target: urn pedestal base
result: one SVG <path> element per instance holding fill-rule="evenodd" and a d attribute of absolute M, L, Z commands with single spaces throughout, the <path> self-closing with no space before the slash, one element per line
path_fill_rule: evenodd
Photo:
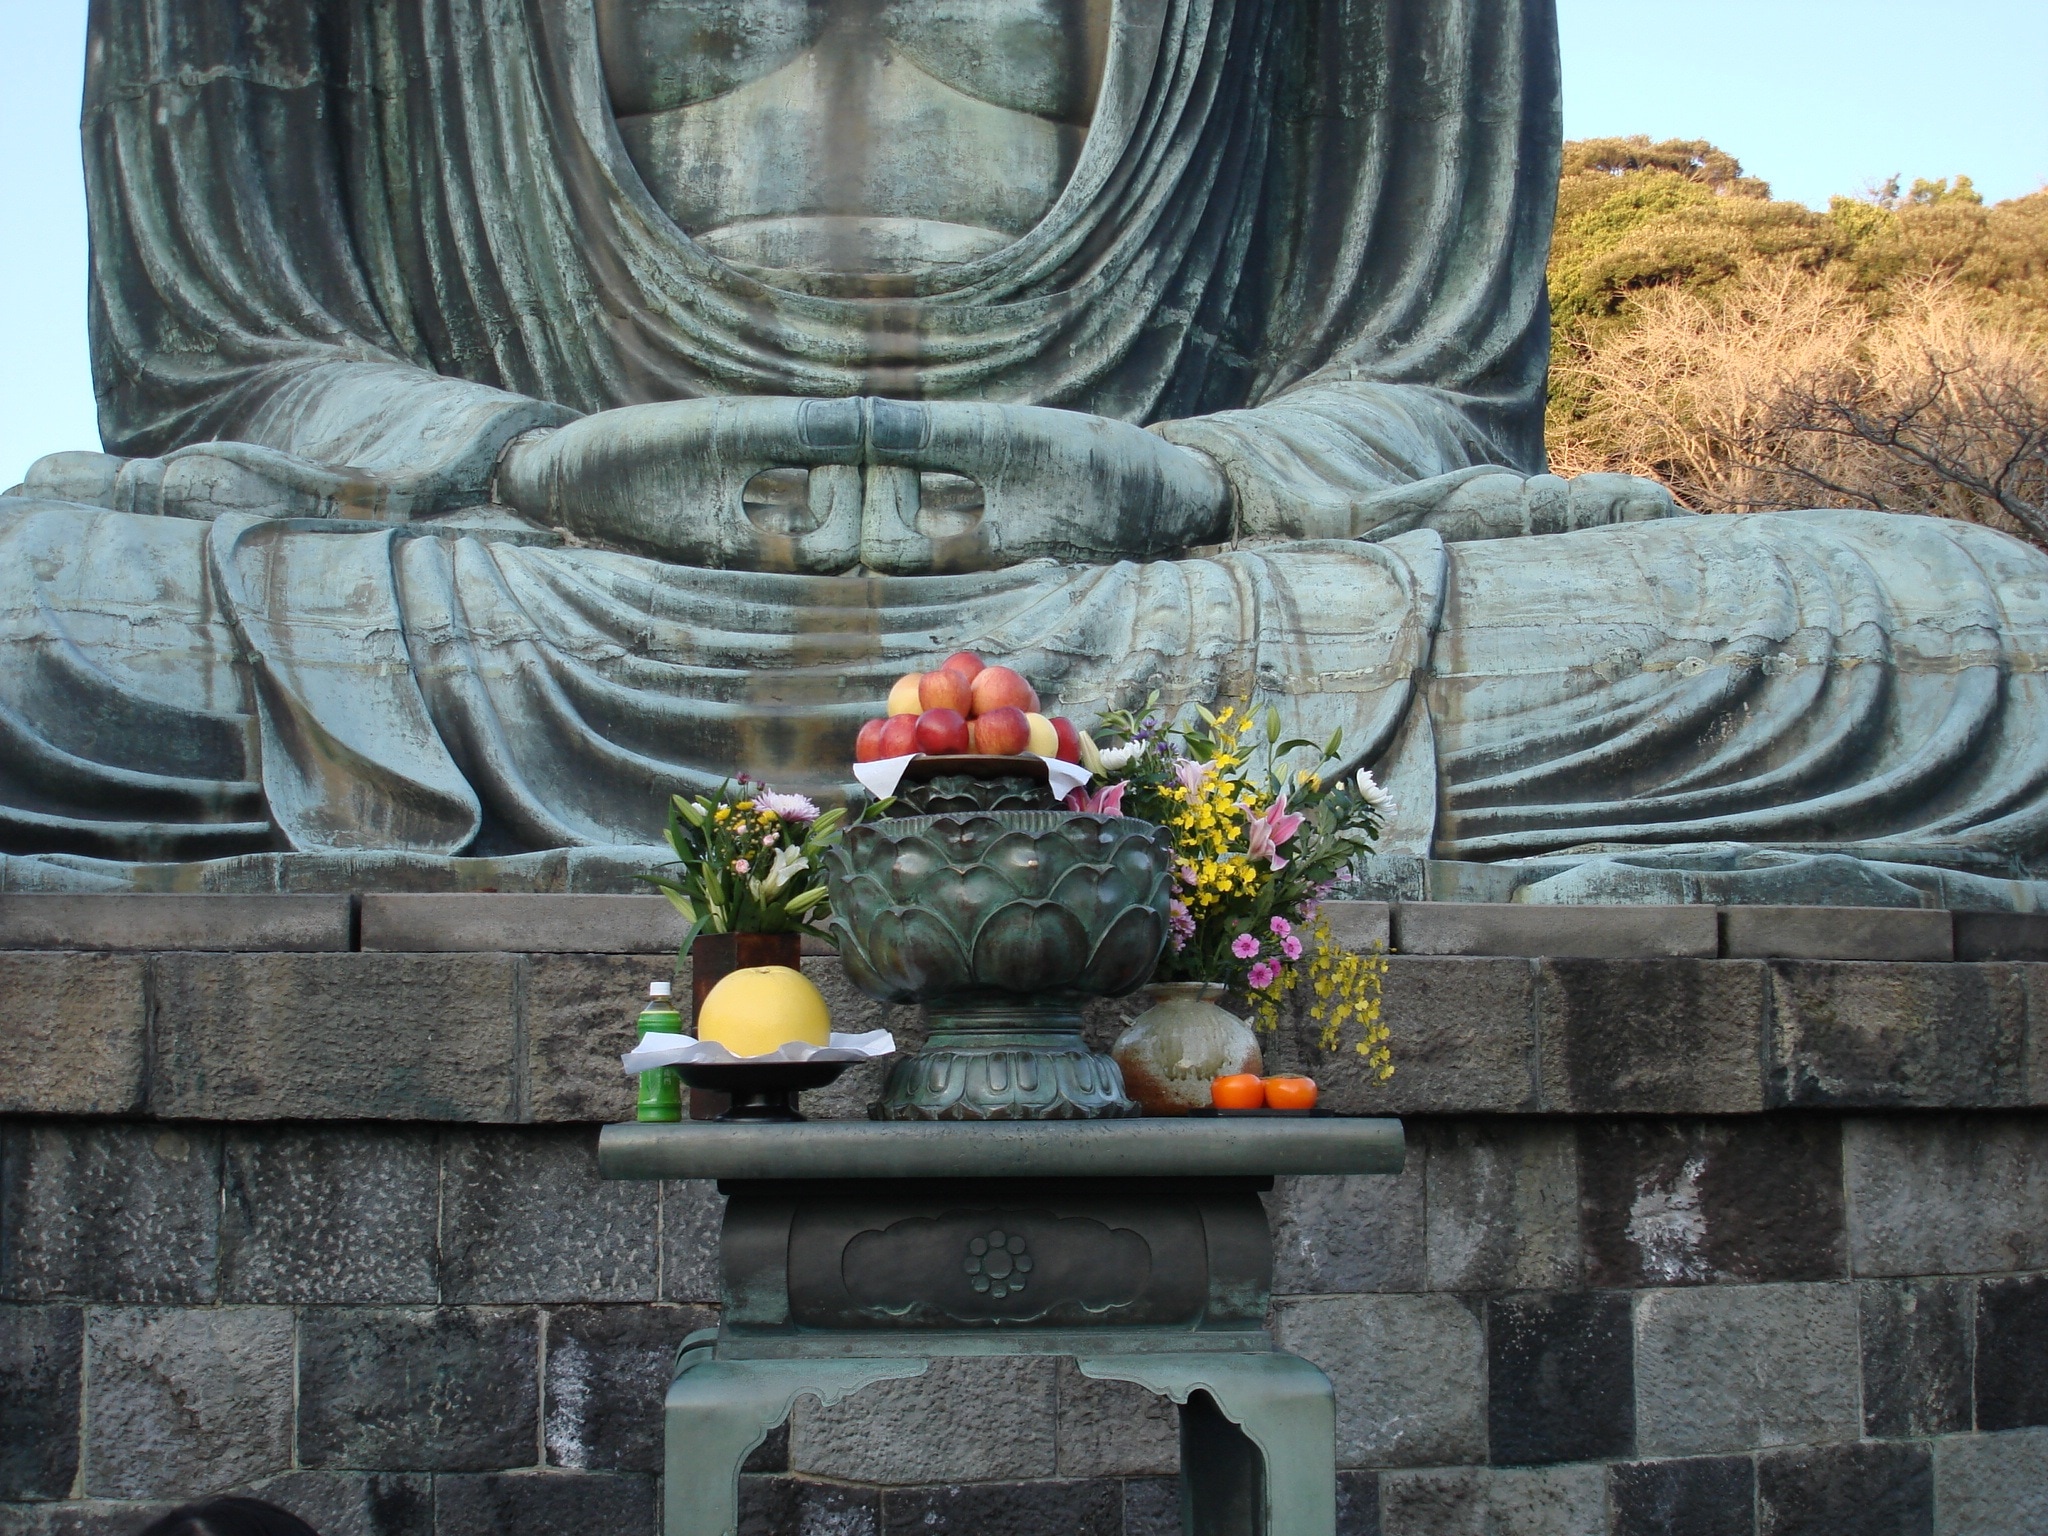
<path fill-rule="evenodd" d="M 1075 1120 L 1127 1118 L 1140 1112 L 1126 1094 L 1116 1061 L 1090 1050 L 1083 1039 L 1079 1007 L 1005 999 L 927 1008 L 930 1036 L 921 1052 L 898 1059 L 887 1074 L 882 1097 L 869 1111 L 872 1118 L 883 1120 Z"/>

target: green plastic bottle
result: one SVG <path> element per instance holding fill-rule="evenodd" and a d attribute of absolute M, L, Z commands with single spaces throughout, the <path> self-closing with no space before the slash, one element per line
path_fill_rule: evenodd
<path fill-rule="evenodd" d="M 669 1066 L 639 1073 L 636 1118 L 639 1122 L 679 1122 L 683 1117 L 683 1096 L 679 1068 Z M 651 1032 L 681 1034 L 685 1032 L 682 1018 L 674 1005 L 672 982 L 655 981 L 649 984 L 649 1000 L 637 1020 L 638 1037 L 643 1038 Z"/>

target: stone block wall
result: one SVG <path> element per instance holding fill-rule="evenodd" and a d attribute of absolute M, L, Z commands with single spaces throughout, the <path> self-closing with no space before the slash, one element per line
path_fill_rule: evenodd
<path fill-rule="evenodd" d="M 1747 959 L 1679 954 L 1653 924 L 1628 941 L 1665 951 L 1567 957 L 1513 951 L 1594 948 L 1599 931 L 1471 927 L 1462 953 L 1396 957 L 1386 987 L 1400 1073 L 1382 1086 L 1296 1021 L 1272 1045 L 1272 1062 L 1314 1071 L 1340 1108 L 1402 1114 L 1411 1152 L 1400 1177 L 1282 1180 L 1269 1198 L 1276 1244 L 1275 1333 L 1337 1383 L 1342 1530 L 1349 1536 L 1721 1536 L 2039 1536 L 2048 1529 L 2048 965 L 2025 961 Z M 671 956 L 461 948 L 492 937 L 470 914 L 426 906 L 392 929 L 422 949 L 361 949 L 371 914 L 346 912 L 329 945 L 267 915 L 295 947 L 236 952 L 200 922 L 195 946 L 0 952 L 0 1534 L 117 1536 L 194 1493 L 249 1489 L 301 1512 L 328 1536 L 655 1531 L 659 1516 L 659 1402 L 676 1342 L 715 1319 L 716 1189 L 598 1181 L 594 1126 L 630 1111 L 616 1059 L 647 978 L 671 973 Z M 1155 1535 L 1178 1530 L 1172 1408 L 1136 1390 L 1036 1361 L 952 1362 L 824 1409 L 809 1399 L 752 1462 L 744 1493 L 748 1536 Z M 844 1018 L 915 1032 L 915 1019 L 873 1009 L 819 956 L 807 961 Z M 810 1108 L 857 1114 L 873 1086 L 853 1076 Z M 1388 933 L 1387 912 L 1339 913 L 1360 943 Z M 600 943 L 586 914 L 561 929 Z"/>

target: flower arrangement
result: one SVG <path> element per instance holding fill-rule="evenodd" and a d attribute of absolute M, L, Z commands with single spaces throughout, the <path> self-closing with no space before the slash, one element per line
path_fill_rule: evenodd
<path fill-rule="evenodd" d="M 1356 1049 L 1383 1079 L 1393 1072 L 1378 1004 L 1385 955 L 1351 953 L 1336 945 L 1318 908 L 1353 858 L 1373 848 L 1393 800 L 1365 769 L 1349 777 L 1329 772 L 1340 759 L 1341 730 L 1325 744 L 1285 738 L 1277 709 L 1268 708 L 1261 720 L 1232 707 L 1215 714 L 1198 706 L 1185 724 L 1167 724 L 1153 714 L 1156 697 L 1141 711 L 1111 711 L 1100 720 L 1093 770 L 1118 782 L 1069 796 L 1069 808 L 1140 817 L 1169 829 L 1179 858 L 1169 948 L 1159 965 L 1158 980 L 1223 982 L 1248 994 L 1259 1028 L 1274 1028 L 1280 1008 L 1306 978 L 1326 1049 L 1335 1049 L 1348 1026 L 1360 1032 Z"/>
<path fill-rule="evenodd" d="M 813 932 L 829 937 L 821 925 L 830 912 L 818 856 L 841 837 L 847 813 L 843 807 L 822 811 L 804 795 L 777 792 L 742 776 L 710 796 L 672 796 L 665 836 L 681 872 L 640 876 L 660 889 L 691 926 L 682 946 L 686 950 L 699 934 Z M 883 799 L 868 806 L 860 820 L 884 813 L 891 802 Z"/>

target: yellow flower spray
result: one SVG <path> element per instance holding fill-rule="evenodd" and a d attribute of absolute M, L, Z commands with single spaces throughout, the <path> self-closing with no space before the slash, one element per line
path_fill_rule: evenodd
<path fill-rule="evenodd" d="M 1326 919 L 1319 916 L 1311 932 L 1306 975 L 1312 995 L 1308 1016 L 1320 1026 L 1319 1047 L 1326 1052 L 1338 1051 L 1348 1026 L 1356 1026 L 1359 1035 L 1352 1049 L 1364 1059 L 1366 1070 L 1381 1082 L 1394 1076 L 1389 1030 L 1382 1016 L 1382 982 L 1387 969 L 1387 955 L 1380 945 L 1363 954 L 1337 946 Z M 1262 1033 L 1276 1031 L 1283 999 L 1292 995 L 1300 983 L 1303 967 L 1288 967 L 1271 987 L 1251 994 L 1254 1024 Z"/>

